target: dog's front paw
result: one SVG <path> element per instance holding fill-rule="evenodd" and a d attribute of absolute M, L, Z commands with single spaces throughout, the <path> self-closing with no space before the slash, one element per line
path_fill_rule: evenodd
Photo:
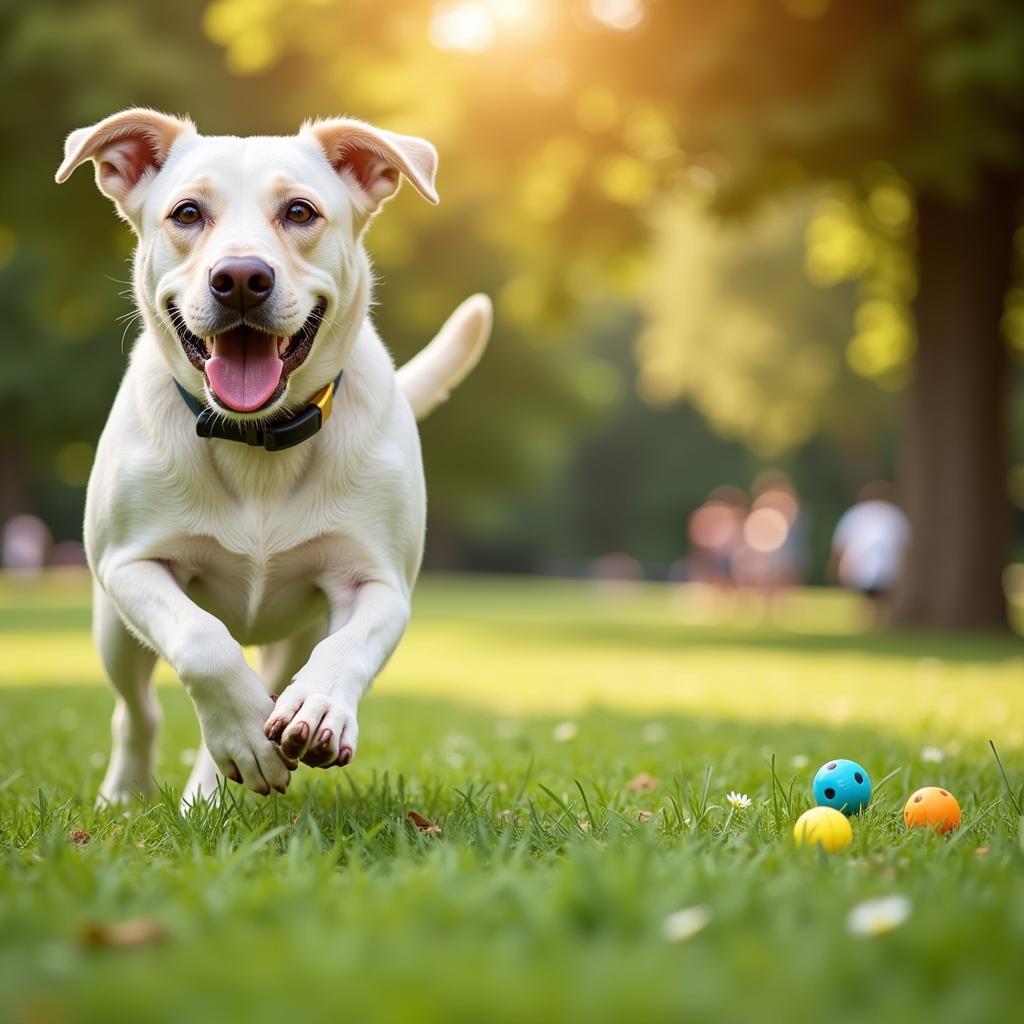
<path fill-rule="evenodd" d="M 227 700 L 197 703 L 204 742 L 219 770 L 225 777 L 265 796 L 273 789 L 283 793 L 287 790 L 291 772 L 296 766 L 294 759 L 290 759 L 264 736 L 261 726 L 269 700 L 264 692 L 254 694 L 252 700 L 238 704 Z"/>
<path fill-rule="evenodd" d="M 309 766 L 324 768 L 347 765 L 354 757 L 358 734 L 358 727 L 355 709 L 348 704 L 319 692 L 312 692 L 297 681 L 279 697 L 264 727 L 264 734 L 268 740 L 279 745 L 282 752 L 286 757 L 300 760 Z"/>

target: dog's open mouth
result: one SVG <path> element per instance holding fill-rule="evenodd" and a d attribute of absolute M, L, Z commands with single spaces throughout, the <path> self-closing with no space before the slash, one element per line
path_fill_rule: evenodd
<path fill-rule="evenodd" d="M 198 337 L 189 330 L 179 309 L 172 303 L 168 305 L 168 315 L 177 332 L 186 355 L 194 366 L 205 374 L 210 389 L 220 404 L 233 411 L 243 413 L 255 412 L 272 403 L 283 393 L 289 374 L 304 362 L 311 350 L 326 308 L 326 303 L 322 301 L 316 305 L 299 331 L 290 336 L 277 336 L 244 323 L 205 339 Z"/>

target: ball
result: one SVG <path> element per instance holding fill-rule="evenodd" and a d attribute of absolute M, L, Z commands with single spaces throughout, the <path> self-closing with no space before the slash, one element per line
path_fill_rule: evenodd
<path fill-rule="evenodd" d="M 795 823 L 793 831 L 794 837 L 798 845 L 818 845 L 826 852 L 835 853 L 844 849 L 853 842 L 853 832 L 847 817 L 835 809 L 825 806 L 818 806 L 805 811 Z"/>
<path fill-rule="evenodd" d="M 957 800 L 946 790 L 939 787 L 930 786 L 919 789 L 911 796 L 904 807 L 904 821 L 908 829 L 930 827 L 940 834 L 946 834 L 958 829 L 961 819 L 961 812 Z"/>
<path fill-rule="evenodd" d="M 846 759 L 837 759 L 827 762 L 818 769 L 813 781 L 813 791 L 816 803 L 820 806 L 829 807 L 848 815 L 857 813 L 867 806 L 872 794 L 872 786 L 870 777 L 863 767 L 856 762 Z"/>

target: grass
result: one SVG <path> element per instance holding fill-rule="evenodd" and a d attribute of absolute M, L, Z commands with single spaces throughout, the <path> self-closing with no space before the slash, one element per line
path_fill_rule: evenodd
<path fill-rule="evenodd" d="M 103 769 L 110 699 L 87 638 L 87 589 L 74 577 L 0 588 L 0 1020 L 27 1024 L 208 1021 L 513 1022 L 727 1021 L 1008 1020 L 1018 1016 L 1024 926 L 1024 644 L 1010 637 L 871 636 L 857 631 L 857 605 L 835 594 L 802 594 L 789 600 L 777 626 L 709 624 L 703 599 L 658 586 L 608 592 L 585 585 L 508 580 L 431 579 L 422 584 L 409 636 L 363 707 L 359 760 L 348 770 L 299 771 L 287 796 L 264 801 L 230 786 L 225 804 L 180 817 L 174 808 L 197 737 L 193 714 L 177 683 L 162 671 L 161 796 L 128 816 L 92 808 Z M 814 767 L 834 755 L 855 757 L 883 784 L 855 827 L 854 847 L 832 858 L 792 846 L 791 823 L 807 805 Z M 951 839 L 902 829 L 900 810 L 911 790 L 932 782 L 959 796 L 965 824 Z M 914 908 L 906 925 L 882 937 L 858 938 L 847 930 L 846 915 L 861 900 L 892 893 L 906 895 Z M 708 927 L 684 943 L 665 940 L 665 916 L 695 904 L 711 912 Z M 411 809 L 440 824 L 442 836 L 424 834 L 406 819 Z M 734 789 L 750 794 L 753 806 L 730 814 L 724 795 Z M 141 918 L 137 945 L 111 927 Z M 941 764 L 921 760 L 925 746 L 943 751 Z M 630 786 L 642 772 L 655 778 L 654 789 Z M 85 845 L 68 840 L 74 828 L 90 833 Z M 996 742 L 1007 779 L 987 743 Z"/>

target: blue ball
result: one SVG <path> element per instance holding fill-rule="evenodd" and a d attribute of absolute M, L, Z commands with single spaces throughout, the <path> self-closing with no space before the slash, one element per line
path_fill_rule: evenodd
<path fill-rule="evenodd" d="M 849 816 L 857 813 L 867 806 L 872 794 L 872 785 L 869 775 L 862 766 L 853 761 L 845 759 L 836 759 L 827 762 L 818 769 L 813 781 L 813 791 L 816 803 L 820 806 L 827 806 L 840 811 Z"/>

